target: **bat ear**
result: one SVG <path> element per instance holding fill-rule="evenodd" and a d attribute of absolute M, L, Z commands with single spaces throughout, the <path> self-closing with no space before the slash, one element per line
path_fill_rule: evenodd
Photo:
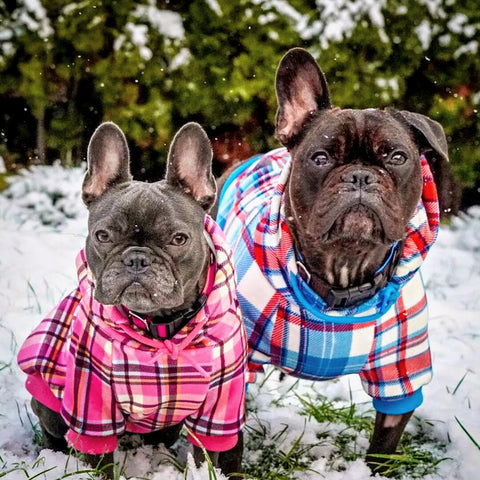
<path fill-rule="evenodd" d="M 131 181 L 132 177 L 130 171 L 128 146 L 124 135 L 120 128 L 113 122 L 103 122 L 96 130 L 91 137 L 88 148 L 87 157 L 88 168 L 82 186 L 82 199 L 87 206 L 93 201 L 112 187 L 118 184 Z"/>
<path fill-rule="evenodd" d="M 421 153 L 429 159 L 432 158 L 436 161 L 449 162 L 447 140 L 443 128 L 439 123 L 424 115 L 408 111 L 398 111 L 401 117 L 415 133 L 417 143 Z"/>
<path fill-rule="evenodd" d="M 402 121 L 406 124 L 413 134 L 419 150 L 420 154 L 425 156 L 428 162 L 436 184 L 438 193 L 441 212 L 443 216 L 458 212 L 459 202 L 459 188 L 454 179 L 449 161 L 448 146 L 445 133 L 441 124 L 424 115 L 408 111 L 398 111 L 397 113 Z"/>
<path fill-rule="evenodd" d="M 318 114 L 321 110 L 331 108 L 329 89 L 324 75 L 313 57 L 305 50 L 301 48 L 295 48 L 288 51 L 279 64 L 276 76 L 276 91 L 278 106 L 276 117 L 276 137 L 288 148 L 294 144 L 297 137 L 307 123 Z"/>
<path fill-rule="evenodd" d="M 185 125 L 177 132 L 171 145 L 168 157 L 167 166 L 166 180 L 169 184 L 180 187 L 196 201 L 207 211 L 212 207 L 216 197 L 216 183 L 212 173 L 212 158 L 213 154 L 210 142 L 207 135 L 200 125 L 191 121 Z"/>

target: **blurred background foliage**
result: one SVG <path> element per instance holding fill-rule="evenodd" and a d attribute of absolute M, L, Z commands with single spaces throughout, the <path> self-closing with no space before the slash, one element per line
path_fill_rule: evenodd
<path fill-rule="evenodd" d="M 423 113 L 442 123 L 449 139 L 451 161 L 457 179 L 465 190 L 464 205 L 480 202 L 480 125 L 478 112 L 480 100 L 480 11 L 477 0 L 158 0 L 86 0 L 75 2 L 64 0 L 0 0 L 0 153 L 9 172 L 29 164 L 50 164 L 59 160 L 64 165 L 79 165 L 85 158 L 88 140 L 96 126 L 105 119 L 117 122 L 126 133 L 132 152 L 133 171 L 137 178 L 158 178 L 163 172 L 167 149 L 174 132 L 184 123 L 195 119 L 205 127 L 214 145 L 217 173 L 231 162 L 279 145 L 273 137 L 273 123 L 276 107 L 274 80 L 277 63 L 286 51 L 293 46 L 304 46 L 317 58 L 329 81 L 333 102 L 338 106 L 358 108 L 391 106 Z"/>

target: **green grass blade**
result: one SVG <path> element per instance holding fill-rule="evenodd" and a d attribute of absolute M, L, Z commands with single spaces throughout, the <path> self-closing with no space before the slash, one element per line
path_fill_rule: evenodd
<path fill-rule="evenodd" d="M 470 433 L 464 426 L 456 416 L 454 418 L 464 432 L 472 442 L 477 448 L 479 450 L 480 450 L 480 446 L 479 444 L 473 437 Z"/>

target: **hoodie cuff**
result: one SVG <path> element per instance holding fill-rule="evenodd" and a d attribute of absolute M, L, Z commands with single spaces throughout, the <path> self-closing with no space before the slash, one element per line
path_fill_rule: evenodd
<path fill-rule="evenodd" d="M 398 399 L 387 400 L 373 399 L 373 405 L 376 411 L 380 413 L 387 414 L 403 414 L 411 412 L 422 404 L 423 400 L 422 387 L 409 396 Z"/>
<path fill-rule="evenodd" d="M 26 390 L 38 401 L 42 404 L 55 412 L 59 413 L 61 408 L 61 404 L 60 400 L 56 398 L 50 389 L 46 381 L 38 374 L 34 374 L 28 376 L 25 383 Z"/>
<path fill-rule="evenodd" d="M 112 452 L 114 451 L 117 445 L 117 436 L 115 435 L 101 437 L 97 437 L 79 434 L 70 429 L 67 433 L 66 437 L 68 445 L 81 452 L 87 454 L 91 454 L 100 455 Z"/>
<path fill-rule="evenodd" d="M 237 434 L 229 436 L 207 436 L 195 433 L 195 438 L 189 432 L 188 436 L 188 440 L 194 445 L 198 447 L 204 447 L 208 451 L 216 452 L 220 452 L 227 451 L 231 449 L 237 444 L 238 440 L 238 436 Z"/>

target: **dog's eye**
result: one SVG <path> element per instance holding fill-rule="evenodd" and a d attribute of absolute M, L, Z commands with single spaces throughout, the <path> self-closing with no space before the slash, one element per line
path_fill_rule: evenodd
<path fill-rule="evenodd" d="M 175 246 L 181 246 L 185 244 L 188 240 L 188 236 L 186 234 L 180 233 L 178 233 L 174 235 L 170 243 Z"/>
<path fill-rule="evenodd" d="M 323 151 L 319 151 L 321 152 L 315 152 L 311 157 L 312 162 L 317 166 L 324 166 L 328 164 L 329 160 L 328 154 Z"/>
<path fill-rule="evenodd" d="M 97 240 L 101 243 L 106 243 L 110 242 L 110 236 L 108 232 L 104 230 L 99 230 L 95 232 L 95 236 Z"/>
<path fill-rule="evenodd" d="M 407 157 L 404 153 L 400 152 L 394 152 L 391 157 L 389 161 L 390 164 L 395 165 L 402 165 L 407 161 Z"/>

